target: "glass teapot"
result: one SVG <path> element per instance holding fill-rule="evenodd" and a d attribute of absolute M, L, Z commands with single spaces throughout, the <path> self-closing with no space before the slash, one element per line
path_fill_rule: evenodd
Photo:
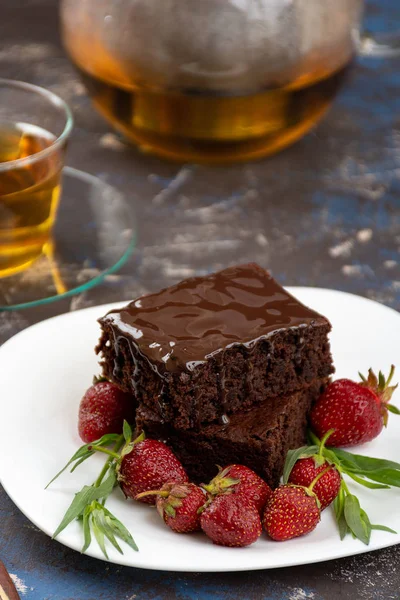
<path fill-rule="evenodd" d="M 360 47 L 360 29 L 364 0 L 61 0 L 61 11 L 63 39 L 70 56 L 80 72 L 97 109 L 126 137 L 144 150 L 182 161 L 217 162 L 253 159 L 273 153 L 292 143 L 306 133 L 325 113 L 341 84 L 356 49 Z M 373 49 L 372 41 L 364 49 Z"/>

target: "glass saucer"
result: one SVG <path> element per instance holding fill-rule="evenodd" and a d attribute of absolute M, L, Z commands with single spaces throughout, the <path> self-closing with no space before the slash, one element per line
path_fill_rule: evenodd
<path fill-rule="evenodd" d="M 63 171 L 63 183 L 61 199 L 51 241 L 44 247 L 42 255 L 24 271 L 0 279 L 0 310 L 13 310 L 36 306 L 77 294 L 101 283 L 105 276 L 119 269 L 126 261 L 135 247 L 136 229 L 134 217 L 121 192 L 96 177 L 66 166 Z"/>

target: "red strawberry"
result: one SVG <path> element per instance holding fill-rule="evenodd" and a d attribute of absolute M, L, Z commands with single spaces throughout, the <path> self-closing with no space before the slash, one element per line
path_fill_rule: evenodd
<path fill-rule="evenodd" d="M 163 519 L 167 526 L 177 533 L 186 533 L 200 530 L 200 510 L 204 505 L 206 501 L 206 494 L 204 490 L 192 483 L 179 483 L 171 482 L 165 484 L 160 490 L 150 492 L 150 494 L 156 494 L 156 505 L 158 512 Z M 139 500 L 146 495 L 146 491 L 135 498 Z"/>
<path fill-rule="evenodd" d="M 104 435 L 110 433 L 121 433 L 124 419 L 131 423 L 134 422 L 135 410 L 135 401 L 133 396 L 120 390 L 116 385 L 108 381 L 95 379 L 94 383 L 86 392 L 81 401 L 79 409 L 78 428 L 79 434 L 82 440 L 86 443 L 90 443 L 101 438 Z"/>
<path fill-rule="evenodd" d="M 320 501 L 321 506 L 321 510 L 325 509 L 336 497 L 339 491 L 341 483 L 341 478 L 340 474 L 335 466 L 330 464 L 325 460 L 321 463 L 317 457 L 300 458 L 295 464 L 289 476 L 289 483 L 299 486 L 309 487 L 316 478 L 319 473 L 326 471 L 314 485 L 313 491 Z"/>
<path fill-rule="evenodd" d="M 150 439 L 146 439 L 133 445 L 132 449 L 126 454 L 122 453 L 122 459 L 118 471 L 118 479 L 122 489 L 127 497 L 133 498 L 142 493 L 160 489 L 164 484 L 172 481 L 178 483 L 185 483 L 189 481 L 186 473 L 182 465 L 170 449 L 162 442 Z M 155 504 L 155 496 L 150 495 L 139 500 L 149 504 Z"/>
<path fill-rule="evenodd" d="M 275 489 L 266 504 L 263 517 L 263 524 L 267 533 L 273 540 L 280 541 L 288 540 L 308 533 L 314 530 L 320 520 L 320 512 L 316 496 L 306 488 L 286 484 Z"/>
<path fill-rule="evenodd" d="M 233 493 L 244 497 L 255 504 L 260 513 L 261 512 L 268 498 L 272 492 L 271 488 L 253 471 L 248 467 L 241 465 L 233 464 L 221 470 L 215 478 L 208 484 L 202 486 L 213 496 L 224 494 L 229 494 Z"/>
<path fill-rule="evenodd" d="M 201 528 L 206 534 L 215 544 L 232 547 L 242 547 L 247 546 L 255 542 L 260 536 L 262 532 L 262 527 L 259 513 L 255 504 L 244 497 L 236 494 L 224 494 L 216 497 L 206 509 L 201 513 Z"/>
<path fill-rule="evenodd" d="M 399 411 L 388 403 L 396 386 L 389 386 L 394 374 L 394 366 L 392 366 L 387 382 L 380 371 L 379 380 L 370 368 L 367 380 L 363 376 L 360 384 L 347 379 L 340 379 L 330 384 L 314 406 L 310 415 L 310 423 L 315 434 L 321 438 L 331 429 L 335 430 L 329 438 L 329 445 L 334 447 L 343 446 L 352 446 L 370 441 L 380 434 L 384 425 L 387 426 L 388 411 L 397 412 Z"/>

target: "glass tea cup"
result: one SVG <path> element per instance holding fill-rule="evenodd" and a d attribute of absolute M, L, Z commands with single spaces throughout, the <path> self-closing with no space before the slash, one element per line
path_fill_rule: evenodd
<path fill-rule="evenodd" d="M 51 230 L 55 220 L 61 189 L 61 177 L 67 141 L 72 129 L 73 121 L 71 111 L 64 101 L 52 92 L 31 84 L 0 78 L 0 278 L 16 273 L 24 269 L 40 256 L 44 247 L 50 240 Z"/>

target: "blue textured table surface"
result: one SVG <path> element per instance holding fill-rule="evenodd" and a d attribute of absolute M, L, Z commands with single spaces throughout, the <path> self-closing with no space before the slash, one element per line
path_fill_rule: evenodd
<path fill-rule="evenodd" d="M 269 160 L 241 166 L 213 168 L 172 165 L 124 147 L 91 108 L 83 88 L 59 44 L 56 0 L 2 0 L 0 24 L 0 75 L 30 81 L 54 90 L 69 101 L 75 113 L 76 125 L 68 153 L 68 164 L 95 174 L 123 189 L 134 205 L 139 223 L 139 245 L 129 264 L 98 287 L 67 300 L 44 307 L 11 313 L 0 313 L 0 343 L 32 323 L 66 311 L 135 296 L 192 275 L 206 272 L 230 264 L 252 260 L 270 268 L 282 283 L 320 286 L 340 289 L 364 295 L 400 310 L 400 60 L 360 59 L 352 70 L 348 82 L 322 125 L 295 146 Z M 303 567 L 261 572 L 213 575 L 151 572 L 119 567 L 82 556 L 49 539 L 24 517 L 0 488 L 0 556 L 13 577 L 22 598 L 27 600 L 186 599 L 203 598 L 222 599 L 321 600 L 342 599 L 384 600 L 400 598 L 400 552 L 398 547 L 346 559 Z M 372 0 L 367 3 L 366 26 L 372 31 L 400 29 L 399 0 Z"/>

